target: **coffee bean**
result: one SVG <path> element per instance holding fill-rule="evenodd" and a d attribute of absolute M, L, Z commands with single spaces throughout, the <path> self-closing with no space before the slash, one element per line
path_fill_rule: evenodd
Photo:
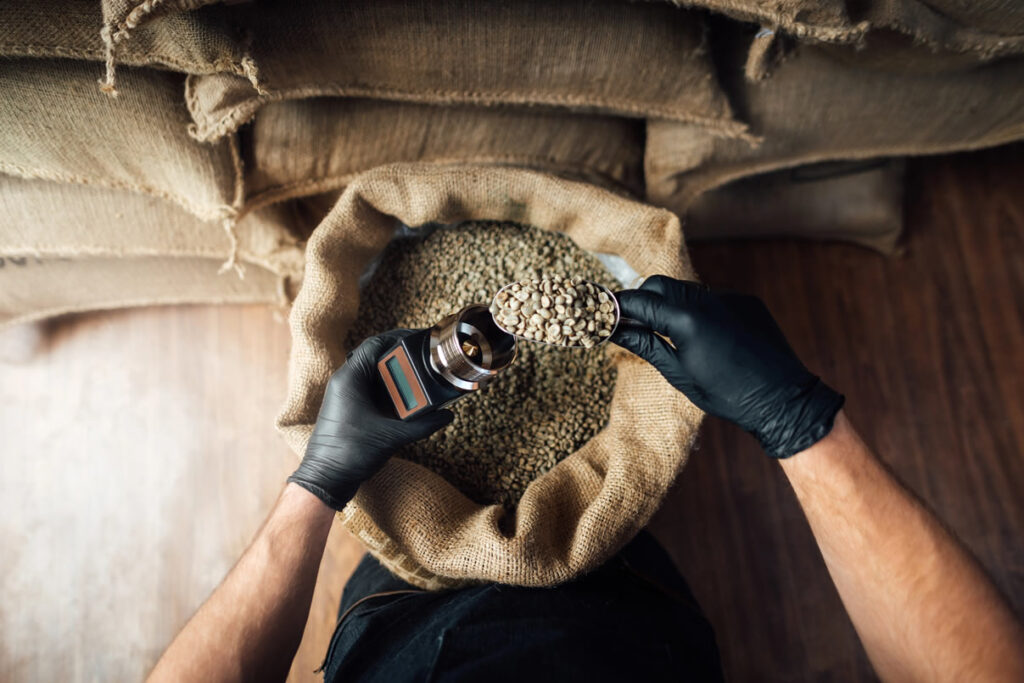
<path fill-rule="evenodd" d="M 610 288 L 617 285 L 604 267 L 563 234 L 505 223 L 468 223 L 438 229 L 422 240 L 395 240 L 383 251 L 379 267 L 361 294 L 360 308 L 347 340 L 351 348 L 365 337 L 399 327 L 414 328 L 430 327 L 448 314 L 470 303 L 487 303 L 504 284 L 515 283 L 496 298 L 492 311 L 500 322 L 504 312 L 519 316 L 514 331 L 522 337 L 516 362 L 483 391 L 473 392 L 450 406 L 456 421 L 430 437 L 400 449 L 396 455 L 434 470 L 476 502 L 514 507 L 528 485 L 595 435 L 605 426 L 616 375 L 604 347 L 585 352 L 532 343 L 549 340 L 547 329 L 557 324 L 557 343 L 582 346 L 602 337 L 587 331 L 580 299 L 587 295 L 587 280 Z M 552 309 L 540 309 L 543 281 L 550 280 Z M 581 330 L 565 336 L 565 318 L 574 319 Z M 557 309 L 559 295 L 563 298 L 564 314 Z M 551 317 L 545 321 L 538 311 L 547 310 Z M 518 309 L 502 305 L 514 301 L 520 304 Z M 597 302 L 603 289 L 595 288 Z M 526 287 L 525 298 L 517 296 Z"/>
<path fill-rule="evenodd" d="M 519 288 L 519 294 L 529 293 L 530 298 L 539 297 L 535 314 L 527 318 L 527 329 L 537 328 L 543 340 L 549 343 L 560 343 L 567 346 L 583 346 L 581 338 L 588 335 L 593 343 L 584 347 L 591 348 L 599 342 L 610 336 L 610 331 L 602 335 L 597 332 L 614 324 L 614 304 L 611 295 L 604 289 L 588 281 L 550 276 L 538 281 L 524 279 L 513 284 Z M 512 303 L 500 304 L 501 298 L 496 297 L 499 303 L 499 321 L 516 310 Z M 525 336 L 533 341 L 535 336 Z M 553 333 L 557 327 L 559 335 Z"/>

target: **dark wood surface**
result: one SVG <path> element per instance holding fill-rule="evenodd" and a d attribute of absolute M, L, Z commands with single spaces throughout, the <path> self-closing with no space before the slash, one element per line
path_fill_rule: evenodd
<path fill-rule="evenodd" d="M 265 515 L 295 461 L 272 428 L 285 389 L 288 333 L 274 311 L 259 307 L 176 307 L 83 316 L 0 334 L 0 680 L 138 680 L 241 553 Z M 700 246 L 693 251 L 698 270 L 709 283 L 757 293 L 766 300 L 806 364 L 847 395 L 849 414 L 861 432 L 906 483 L 924 498 L 979 557 L 1019 610 L 1024 603 L 1024 447 L 1024 168 L 1019 147 L 968 156 L 914 162 L 911 171 L 906 254 L 890 259 L 856 247 L 778 241 Z M 753 440 L 729 426 L 709 421 L 692 461 L 654 524 L 717 629 L 726 672 L 732 680 L 871 680 L 873 676 L 780 469 L 759 453 Z M 290 679 L 313 680 L 333 628 L 338 595 L 361 552 L 359 543 L 336 526 L 325 556 L 309 625 Z"/>
<path fill-rule="evenodd" d="M 696 246 L 692 251 L 696 269 L 709 284 L 757 294 L 764 299 L 806 365 L 847 396 L 847 413 L 866 441 L 911 489 L 919 494 L 979 558 L 1019 612 L 1024 605 L 1024 215 L 1024 148 L 1018 146 L 974 155 L 915 161 L 910 169 L 904 254 L 890 259 L 857 247 L 780 241 Z M 711 419 L 702 430 L 700 446 L 654 525 L 716 628 L 727 677 L 733 680 L 874 680 L 873 673 L 833 587 L 807 525 L 780 468 L 759 453 L 755 440 L 731 426 Z"/>

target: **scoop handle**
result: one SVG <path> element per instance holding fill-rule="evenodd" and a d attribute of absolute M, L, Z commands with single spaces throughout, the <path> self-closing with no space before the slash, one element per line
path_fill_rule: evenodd
<path fill-rule="evenodd" d="M 648 327 L 646 324 L 638 320 L 622 316 L 620 316 L 617 323 L 621 326 L 644 328 Z"/>
<path fill-rule="evenodd" d="M 626 317 L 620 317 L 618 323 L 618 327 L 630 327 L 647 330 L 651 329 L 648 325 L 638 320 Z M 666 335 L 655 330 L 654 333 L 669 344 L 674 350 L 676 347 L 674 342 Z"/>

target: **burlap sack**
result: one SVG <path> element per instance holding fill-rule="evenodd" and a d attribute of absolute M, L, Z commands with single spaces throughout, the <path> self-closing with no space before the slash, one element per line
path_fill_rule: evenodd
<path fill-rule="evenodd" d="M 99 62 L 90 71 L 94 91 L 99 79 L 111 93 L 114 87 L 115 65 L 158 66 L 186 73 L 204 73 L 227 72 L 245 76 L 246 70 L 244 34 L 232 27 L 229 7 L 216 5 L 193 11 L 173 11 L 177 3 L 167 2 L 122 3 L 121 11 L 114 11 L 110 3 L 60 0 L 5 0 L 0 18 L 0 57 L 69 58 Z M 161 10 L 141 17 L 130 26 L 123 19 L 131 13 L 129 6 L 137 4 Z M 112 20 L 104 28 L 104 11 Z M 106 76 L 102 64 L 105 60 L 108 67 Z"/>
<path fill-rule="evenodd" d="M 443 104 L 542 105 L 641 118 L 651 116 L 700 124 L 726 135 L 740 135 L 744 128 L 731 119 L 727 101 L 719 91 L 705 50 L 703 15 L 661 5 L 610 0 L 570 0 L 555 3 L 539 0 L 508 2 L 469 0 L 362 0 L 342 3 L 318 0 L 299 4 L 236 6 L 240 22 L 252 33 L 253 79 L 229 75 L 190 76 L 186 95 L 198 138 L 210 141 L 235 130 L 268 101 L 330 95 Z"/>
<path fill-rule="evenodd" d="M 846 0 L 782 0 L 770 3 L 757 0 L 664 0 L 675 5 L 688 8 L 695 7 L 708 9 L 739 21 L 756 23 L 769 29 L 777 30 L 809 40 L 836 42 L 852 42 L 860 39 L 869 27 L 866 23 L 855 21 L 850 15 Z"/>
<path fill-rule="evenodd" d="M 366 483 L 340 518 L 393 573 L 416 585 L 432 589 L 477 580 L 536 586 L 557 584 L 595 568 L 624 545 L 650 518 L 687 459 L 702 414 L 645 362 L 620 349 L 614 356 L 618 375 L 609 424 L 600 434 L 530 485 L 513 516 L 498 506 L 482 506 L 470 501 L 442 478 L 416 464 L 395 458 Z M 292 346 L 288 398 L 276 424 L 295 453 L 304 453 L 329 376 L 345 359 L 345 330 L 353 323 L 359 303 L 358 277 L 372 258 L 386 245 L 398 220 L 409 226 L 470 220 L 508 220 L 564 232 L 589 251 L 620 254 L 639 274 L 665 273 L 678 277 L 695 277 L 683 246 L 680 224 L 675 215 L 617 196 L 599 188 L 531 171 L 467 165 L 393 164 L 356 177 L 308 242 L 306 276 L 291 313 Z"/>
<path fill-rule="evenodd" d="M 899 55 L 921 48 L 897 47 L 887 42 L 879 55 L 871 39 L 863 50 L 833 46 L 800 45 L 765 81 L 750 83 L 741 76 L 746 44 L 738 41 L 721 71 L 732 76 L 724 82 L 751 131 L 763 140 L 756 145 L 713 137 L 699 127 L 661 120 L 648 121 L 645 166 L 648 200 L 684 215 L 702 193 L 740 178 L 823 161 L 934 154 L 993 146 L 1024 138 L 1024 58 L 1009 58 L 985 64 L 950 62 L 940 71 L 929 70 L 922 64 L 910 71 L 901 68 Z"/>
<path fill-rule="evenodd" d="M 901 159 L 883 160 L 852 162 L 831 162 L 744 178 L 701 195 L 694 203 L 684 220 L 688 244 L 706 240 L 777 237 L 781 236 L 852 242 L 888 254 L 894 254 L 903 227 L 904 163 Z"/>
<path fill-rule="evenodd" d="M 765 29 L 765 38 L 776 31 L 801 40 L 834 43 L 856 43 L 864 40 L 870 30 L 888 30 L 897 31 L 913 38 L 915 42 L 937 48 L 973 53 L 987 59 L 1024 52 L 1024 5 L 1012 0 L 985 0 L 966 2 L 955 0 L 785 0 L 768 3 L 761 0 L 667 0 L 677 5 L 688 7 L 703 7 L 740 21 L 757 23 Z"/>
<path fill-rule="evenodd" d="M 244 280 L 229 274 L 217 275 L 222 259 L 160 256 L 118 257 L 45 257 L 0 255 L 0 327 L 41 319 L 67 313 L 166 304 L 211 304 L 280 303 L 281 277 L 257 265 L 250 265 Z"/>
<path fill-rule="evenodd" d="M 222 264 L 232 253 L 231 240 L 218 223 L 204 222 L 166 202 L 151 197 L 103 188 L 0 177 L 0 213 L 4 222 L 0 240 L 0 326 L 75 311 L 166 303 L 288 302 L 300 283 L 304 257 L 300 244 L 285 228 L 295 222 L 288 205 L 278 205 L 250 213 L 237 224 L 238 263 L 244 270 L 244 280 L 233 273 L 218 274 Z"/>
<path fill-rule="evenodd" d="M 386 163 L 419 161 L 483 163 L 525 167 L 582 179 L 620 191 L 642 195 L 643 122 L 634 120 L 533 109 L 454 106 L 447 107 L 346 98 L 315 98 L 269 104 L 253 120 L 246 157 L 248 204 L 258 206 L 288 198 L 342 189 L 356 175 Z"/>
<path fill-rule="evenodd" d="M 182 76 L 143 69 L 123 69 L 122 78 L 132 87 L 116 100 L 97 92 L 94 69 L 87 63 L 70 60 L 20 59 L 0 61 L 0 173 L 18 176 L 134 191 L 172 201 L 205 221 L 233 217 L 242 201 L 241 163 L 232 138 L 213 144 L 200 144 L 187 135 L 188 116 L 182 101 Z"/>
<path fill-rule="evenodd" d="M 165 52 L 173 57 L 178 65 L 210 64 L 221 70 L 245 74 L 251 73 L 251 62 L 242 54 L 249 42 L 244 33 L 234 30 L 233 24 L 227 17 L 228 8 L 202 7 L 213 4 L 216 0 L 101 0 L 103 24 L 100 34 L 104 47 L 106 71 L 101 90 L 116 96 L 115 69 L 118 61 L 127 62 L 140 51 Z M 209 73 L 208 69 L 185 69 L 192 73 Z M 194 11 L 201 8 L 204 16 L 198 17 Z"/>
<path fill-rule="evenodd" d="M 5 222 L 0 234 L 0 254 L 73 257 L 82 256 L 185 256 L 227 260 L 232 250 L 230 238 L 218 222 L 205 222 L 160 199 L 117 190 L 0 176 L 0 214 Z M 304 246 L 291 231 L 297 221 L 292 206 L 286 203 L 266 207 L 249 213 L 237 223 L 238 257 L 241 261 L 258 265 L 272 272 L 299 281 L 304 265 Z"/>

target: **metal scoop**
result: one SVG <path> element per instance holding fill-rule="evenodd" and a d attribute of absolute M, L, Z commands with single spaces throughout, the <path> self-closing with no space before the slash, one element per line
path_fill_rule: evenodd
<path fill-rule="evenodd" d="M 639 324 L 638 322 L 622 318 L 618 299 L 611 290 L 604 286 L 588 280 L 582 280 L 582 282 L 591 284 L 601 292 L 605 293 L 614 307 L 614 323 L 611 329 L 611 334 L 595 342 L 591 347 L 587 347 L 579 343 L 557 343 L 534 339 L 517 334 L 515 330 L 508 329 L 493 312 L 494 308 L 500 308 L 498 301 L 499 294 L 510 289 L 513 285 L 522 283 L 515 282 L 507 284 L 496 292 L 489 307 L 496 325 L 503 331 L 520 339 L 534 343 L 545 344 L 563 348 L 594 348 L 603 344 L 611 339 L 620 324 Z"/>

